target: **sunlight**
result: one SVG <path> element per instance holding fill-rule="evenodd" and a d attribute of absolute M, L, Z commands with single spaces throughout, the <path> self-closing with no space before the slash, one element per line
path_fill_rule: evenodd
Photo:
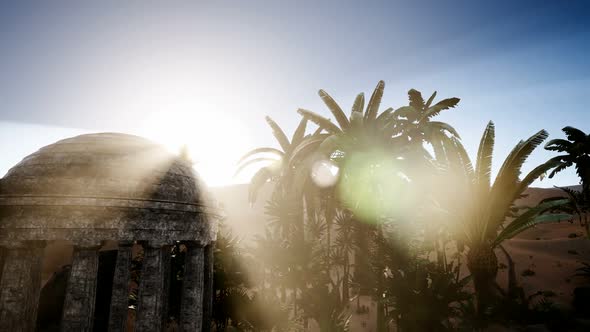
<path fill-rule="evenodd" d="M 375 150 L 373 151 L 360 152 L 350 157 L 341 170 L 342 176 L 339 194 L 342 200 L 347 203 L 354 212 L 360 216 L 361 220 L 367 221 L 378 220 L 386 216 L 398 215 L 403 212 L 407 195 L 407 186 L 409 179 L 405 174 L 401 172 L 395 160 L 382 151 Z"/>
<path fill-rule="evenodd" d="M 195 168 L 205 183 L 210 186 L 220 186 L 243 180 L 239 178 L 232 178 L 235 170 L 235 162 L 241 153 L 248 148 L 248 136 L 242 134 L 246 131 L 237 121 L 209 107 L 199 111 L 153 112 L 145 120 L 141 128 L 142 135 L 164 146 L 172 152 L 177 154 L 185 145 L 190 158 L 194 163 Z"/>
<path fill-rule="evenodd" d="M 312 166 L 312 172 L 311 177 L 315 184 L 322 188 L 326 188 L 335 185 L 338 179 L 339 169 L 332 161 L 328 160 L 322 160 L 315 162 Z"/>

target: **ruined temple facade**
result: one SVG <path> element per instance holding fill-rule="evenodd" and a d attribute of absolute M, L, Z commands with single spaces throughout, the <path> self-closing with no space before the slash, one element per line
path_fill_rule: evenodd
<path fill-rule="evenodd" d="M 0 331 L 34 331 L 38 307 L 41 279 L 41 266 L 45 244 L 58 240 L 67 240 L 75 247 L 67 284 L 60 326 L 61 331 L 91 331 L 93 327 L 98 265 L 98 249 L 107 241 L 116 241 L 118 248 L 112 290 L 108 325 L 110 331 L 124 331 L 127 320 L 132 244 L 143 245 L 144 256 L 137 300 L 136 331 L 160 331 L 164 329 L 168 305 L 168 287 L 170 275 L 170 245 L 182 242 L 186 248 L 179 326 L 182 331 L 199 331 L 208 329 L 212 303 L 213 246 L 216 232 L 214 213 L 190 162 L 172 154 L 156 144 L 136 136 L 112 133 L 82 135 L 62 140 L 45 147 L 23 159 L 0 180 Z"/>

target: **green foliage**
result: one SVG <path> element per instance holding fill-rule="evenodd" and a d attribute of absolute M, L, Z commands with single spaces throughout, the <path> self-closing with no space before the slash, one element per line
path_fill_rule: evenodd
<path fill-rule="evenodd" d="M 575 164 L 576 171 L 580 179 L 583 186 L 583 192 L 587 201 L 590 194 L 590 136 L 578 129 L 567 126 L 562 129 L 566 136 L 567 140 L 561 139 L 554 139 L 550 141 L 545 145 L 545 149 L 562 153 L 565 153 L 553 158 L 558 163 L 549 175 L 550 179 L 561 171 Z"/>
<path fill-rule="evenodd" d="M 302 108 L 297 111 L 302 118 L 290 142 L 277 124 L 266 118 L 282 150 L 268 147 L 252 150 L 239 161 L 239 170 L 259 162 L 270 163 L 258 171 L 251 181 L 250 201 L 254 201 L 257 190 L 268 181 L 275 182 L 273 194 L 265 209 L 269 222 L 266 233 L 256 238 L 254 247 L 248 249 L 259 280 L 249 288 L 248 299 L 264 299 L 265 303 L 289 309 L 288 320 L 307 326 L 309 320 L 315 321 L 321 331 L 347 331 L 349 321 L 351 293 L 372 295 L 377 304 L 377 328 L 382 331 L 390 320 L 402 331 L 449 330 L 468 327 L 479 328 L 485 324 L 482 285 L 493 290 L 497 260 L 492 249 L 504 241 L 537 224 L 570 219 L 570 213 L 580 208 L 572 198 L 546 201 L 534 207 L 520 208 L 514 205 L 531 183 L 553 169 L 552 175 L 575 162 L 572 155 L 582 150 L 572 142 L 589 141 L 586 135 L 570 127 L 563 128 L 569 140 L 552 140 L 547 145 L 547 149 L 568 152 L 536 167 L 522 178 L 521 170 L 528 157 L 548 136 L 544 129 L 516 144 L 504 161 L 496 176 L 492 180 L 492 162 L 496 127 L 490 121 L 482 136 L 474 165 L 466 152 L 458 132 L 449 124 L 434 120 L 440 113 L 458 106 L 459 98 L 447 98 L 436 102 L 436 91 L 426 101 L 418 90 L 408 90 L 409 105 L 379 112 L 384 92 L 384 81 L 379 81 L 366 106 L 364 93 L 357 94 L 348 117 L 338 103 L 324 90 L 317 92 L 335 120 Z M 337 180 L 330 187 L 318 186 L 314 181 L 314 168 L 318 162 L 327 162 L 338 168 Z M 461 253 L 469 248 L 468 263 L 473 275 L 469 278 L 459 278 Z M 470 279 L 474 281 L 478 301 L 474 301 L 465 288 Z M 235 316 L 230 321 L 242 322 L 263 321 Z M 305 135 L 308 122 L 317 126 L 312 135 Z M 480 266 L 492 272 L 490 278 L 481 278 Z M 458 254 L 447 258 L 448 247 L 456 248 Z M 243 299 L 245 295 L 236 290 L 235 298 Z M 257 323 L 267 329 L 268 323 Z"/>
<path fill-rule="evenodd" d="M 246 167 L 266 161 L 266 166 L 259 169 L 251 178 L 248 197 L 250 204 L 254 204 L 257 198 L 258 191 L 268 182 L 287 179 L 294 164 L 300 163 L 304 159 L 298 159 L 302 153 L 297 149 L 304 142 L 306 137 L 305 133 L 307 126 L 307 119 L 303 118 L 300 122 L 294 133 L 290 142 L 284 132 L 276 122 L 267 116 L 266 120 L 273 132 L 274 136 L 282 150 L 270 147 L 262 147 L 251 150 L 244 155 L 238 160 L 236 174 L 242 172 Z M 281 185 L 287 186 L 289 183 L 281 183 Z"/>
<path fill-rule="evenodd" d="M 447 331 L 453 329 L 453 319 L 458 319 L 461 314 L 460 308 L 463 302 L 469 300 L 471 294 L 464 289 L 471 278 L 457 279 L 459 266 L 451 264 L 447 271 L 439 268 L 434 262 L 417 261 L 416 263 L 395 271 L 387 271 L 388 279 L 388 285 L 383 294 L 383 301 L 387 308 L 387 317 L 396 322 L 402 331 Z"/>

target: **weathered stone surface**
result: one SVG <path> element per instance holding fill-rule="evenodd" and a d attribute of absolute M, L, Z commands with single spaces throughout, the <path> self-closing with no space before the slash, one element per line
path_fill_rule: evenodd
<path fill-rule="evenodd" d="M 168 247 L 159 248 L 175 241 L 190 241 L 203 247 L 215 239 L 214 211 L 210 209 L 203 185 L 188 162 L 167 152 L 164 148 L 137 136 L 110 133 L 75 136 L 45 147 L 25 158 L 8 172 L 0 181 L 0 247 L 24 241 L 68 240 L 83 248 L 107 240 L 130 242 L 135 241 L 149 242 L 151 246 L 145 246 L 145 258 L 140 284 L 136 325 L 138 331 L 160 330 L 167 313 L 167 304 L 170 255 Z M 27 251 L 7 253 L 5 265 L 0 252 L 0 332 L 6 327 L 15 331 L 32 329 L 35 321 L 39 282 L 39 255 L 32 255 Z M 91 331 L 92 325 L 97 277 L 98 256 L 92 250 L 78 249 L 75 254 L 64 303 L 62 331 Z M 119 253 L 113 287 L 111 309 L 113 316 L 111 330 L 116 331 L 124 308 L 126 315 L 129 271 L 130 252 L 123 248 Z M 207 301 L 194 299 L 207 310 Z"/>
<path fill-rule="evenodd" d="M 27 157 L 9 171 L 2 181 L 7 185 L 2 190 L 2 195 L 62 196 L 66 193 L 71 196 L 90 197 L 138 198 L 197 203 L 201 200 L 200 189 L 193 171 L 189 163 L 171 154 L 164 148 L 148 140 L 136 136 L 111 133 L 104 133 L 77 136 L 60 141 L 45 147 Z"/>
<path fill-rule="evenodd" d="M 6 255 L 6 250 L 4 248 L 0 247 L 0 279 L 1 281 L 3 269 L 4 267 L 4 263 Z"/>
<path fill-rule="evenodd" d="M 205 244 L 210 241 L 210 235 L 207 212 L 191 212 L 175 210 L 160 210 L 153 208 L 120 208 L 93 206 L 80 207 L 76 206 L 41 206 L 11 205 L 0 207 L 0 244 L 20 240 L 69 240 L 73 242 L 78 242 L 85 239 L 102 240 L 118 240 L 127 241 L 160 239 L 169 243 L 176 240 L 181 241 L 185 240 L 198 241 Z M 0 196 L 0 205 L 3 200 Z"/>
<path fill-rule="evenodd" d="M 182 331 L 202 331 L 203 313 L 204 269 L 204 248 L 194 243 L 186 243 L 187 249 L 184 268 L 184 276 L 182 284 L 181 309 L 180 316 L 180 327 Z"/>
<path fill-rule="evenodd" d="M 155 234 L 162 234 L 169 240 L 191 240 L 207 244 L 211 239 L 211 229 L 204 215 L 212 212 L 208 207 L 209 202 L 205 197 L 205 191 L 191 165 L 185 160 L 169 153 L 166 149 L 140 137 L 124 134 L 104 133 L 83 135 L 63 140 L 45 147 L 25 158 L 8 172 L 1 181 L 0 192 L 0 244 L 16 240 L 30 240 L 63 239 L 77 242 L 84 238 L 91 237 L 95 240 L 151 240 Z M 100 229 L 100 233 L 95 235 L 94 229 Z"/>
<path fill-rule="evenodd" d="M 149 244 L 144 244 L 144 256 L 139 285 L 137 313 L 135 327 L 135 332 L 156 331 L 162 331 L 167 312 L 167 306 L 169 285 L 170 265 L 170 246 L 159 247 Z"/>
<path fill-rule="evenodd" d="M 38 304 L 40 288 L 41 270 L 41 264 L 43 256 L 43 251 L 42 244 L 38 243 L 26 243 L 20 247 L 7 249 L 2 278 L 0 282 L 0 331 L 9 331 L 13 332 L 26 331 L 33 331 L 35 326 Z"/>
<path fill-rule="evenodd" d="M 214 276 L 214 257 L 215 243 L 213 242 L 205 247 L 204 252 L 204 263 L 203 308 L 203 324 L 202 331 L 207 332 L 211 330 L 211 322 L 213 310 L 213 304 L 214 290 L 213 286 Z"/>
<path fill-rule="evenodd" d="M 129 243 L 120 243 L 117 255 L 117 258 L 113 280 L 113 284 L 109 318 L 109 331 L 115 332 L 120 331 L 125 331 L 128 313 L 129 289 L 132 254 L 132 243 L 128 242 Z"/>
<path fill-rule="evenodd" d="M 94 311 L 96 291 L 96 283 L 98 268 L 98 247 L 84 248 L 77 247 L 74 251 L 73 259 L 67 286 L 61 325 L 61 331 L 67 332 L 76 331 L 92 331 L 94 315 Z"/>

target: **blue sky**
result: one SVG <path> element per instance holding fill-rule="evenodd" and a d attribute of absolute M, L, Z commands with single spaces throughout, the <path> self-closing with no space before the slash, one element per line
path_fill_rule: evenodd
<path fill-rule="evenodd" d="M 187 141 L 204 175 L 212 185 L 245 180 L 231 177 L 233 161 L 250 148 L 274 143 L 263 117 L 270 114 L 290 133 L 299 120 L 295 109 L 302 107 L 329 115 L 316 93 L 323 87 L 347 110 L 358 92 L 370 93 L 379 79 L 386 81 L 385 106 L 399 107 L 407 103 L 406 91 L 413 87 L 428 95 L 436 89 L 440 97 L 461 97 L 460 107 L 440 116 L 459 130 L 469 151 L 474 155 L 481 133 L 489 119 L 497 123 L 496 166 L 517 142 L 544 128 L 554 137 L 561 137 L 560 129 L 568 124 L 590 132 L 590 113 L 585 105 L 590 92 L 590 24 L 590 2 L 580 1 L 445 1 L 292 1 L 179 1 L 157 2 L 142 1 L 58 2 L 0 2 L 0 153 L 0 174 L 40 147 L 61 138 L 87 132 L 112 131 L 135 133 L 157 140 Z M 577 184 L 574 172 L 570 170 L 552 181 L 542 181 L 540 186 Z M 528 170 L 552 155 L 539 149 L 529 161 Z"/>

